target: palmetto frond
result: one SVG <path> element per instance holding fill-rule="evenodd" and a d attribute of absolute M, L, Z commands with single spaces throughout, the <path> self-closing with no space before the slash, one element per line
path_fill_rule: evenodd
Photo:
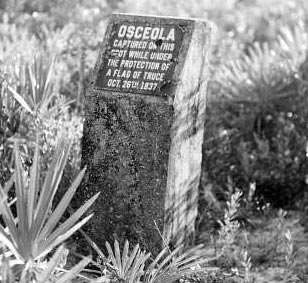
<path fill-rule="evenodd" d="M 1 261 L 0 264 L 0 282 L 6 283 L 25 282 L 25 283 L 32 282 L 40 283 L 51 282 L 71 282 L 71 280 L 77 277 L 91 260 L 85 257 L 76 265 L 69 270 L 67 270 L 62 267 L 63 263 L 63 258 L 67 259 L 68 251 L 62 244 L 55 252 L 51 258 L 47 261 L 40 261 L 36 262 L 33 266 L 33 271 L 32 276 L 35 281 L 26 281 L 25 276 L 27 272 L 27 268 L 26 265 L 22 265 L 14 260 L 10 252 L 3 252 L 0 256 Z"/>
<path fill-rule="evenodd" d="M 79 263 L 69 270 L 59 269 L 59 266 L 64 255 L 65 257 L 66 255 L 66 249 L 62 246 L 60 246 L 56 251 L 50 260 L 48 261 L 47 265 L 44 269 L 36 271 L 37 282 L 36 280 L 37 283 L 52 282 L 63 283 L 67 282 L 71 282 L 72 279 L 76 278 L 81 271 L 90 263 L 91 259 L 86 257 L 82 259 Z"/>
<path fill-rule="evenodd" d="M 140 282 L 149 283 L 170 283 L 174 282 L 183 276 L 192 274 L 201 271 L 207 271 L 215 269 L 208 264 L 214 258 L 214 254 L 202 250 L 200 245 L 184 252 L 182 252 L 184 246 L 180 245 L 174 251 L 170 252 L 169 248 L 164 248 L 150 263 L 150 254 L 140 250 L 140 248 L 137 244 L 131 252 L 129 250 L 129 244 L 126 240 L 123 251 L 121 254 L 119 243 L 115 241 L 113 251 L 108 241 L 106 244 L 110 263 L 112 267 L 111 273 L 117 278 L 129 283 L 136 283 Z"/>
<path fill-rule="evenodd" d="M 299 23 L 299 25 L 294 27 L 282 27 L 279 34 L 275 49 L 280 50 L 282 56 L 287 60 L 291 61 L 293 69 L 297 71 L 299 67 L 306 58 L 306 54 L 308 47 L 308 34 L 305 27 L 304 23 Z"/>
<path fill-rule="evenodd" d="M 111 263 L 114 269 L 113 271 L 117 278 L 121 279 L 128 283 L 135 283 L 140 282 L 140 278 L 144 273 L 145 264 L 149 257 L 150 257 L 150 253 L 145 253 L 147 252 L 141 250 L 137 244 L 131 253 L 129 250 L 129 242 L 126 240 L 122 254 L 121 253 L 119 243 L 115 239 L 114 246 L 114 253 L 109 243 L 107 241 L 106 245 Z"/>
<path fill-rule="evenodd" d="M 53 160 L 46 175 L 42 188 L 39 181 L 40 171 L 40 160 L 39 137 L 37 136 L 35 152 L 31 169 L 29 182 L 26 182 L 24 178 L 25 174 L 23 170 L 17 143 L 15 143 L 15 171 L 12 177 L 15 183 L 16 199 L 16 206 L 18 223 L 17 225 L 8 201 L 8 197 L 7 193 L 13 182 L 9 181 L 4 188 L 0 187 L 0 212 L 6 227 L 0 226 L 0 240 L 13 254 L 16 259 L 25 264 L 30 260 L 34 261 L 40 259 L 50 251 L 68 238 L 92 217 L 92 214 L 86 217 L 82 220 L 79 220 L 99 195 L 96 195 L 89 200 L 81 207 L 69 218 L 63 223 L 59 225 L 60 220 L 69 204 L 85 172 L 85 169 L 81 171 L 63 197 L 53 212 L 51 214 L 51 208 L 53 199 L 58 188 L 67 159 L 70 147 L 70 143 L 65 141 L 64 137 L 60 140 L 55 152 Z"/>
<path fill-rule="evenodd" d="M 243 54 L 239 59 L 226 62 L 218 72 L 214 75 L 214 84 L 218 93 L 214 93 L 213 101 L 228 101 L 234 103 L 242 103 L 246 105 L 257 105 L 261 108 L 265 108 L 269 105 L 277 105 L 278 107 L 286 103 L 287 100 L 297 94 L 297 73 L 299 66 L 304 61 L 308 43 L 307 32 L 300 26 L 293 28 L 286 27 L 282 28 L 276 43 L 271 47 L 266 43 L 255 42 L 248 50 L 247 54 Z"/>
<path fill-rule="evenodd" d="M 67 100 L 59 100 L 58 97 L 57 92 L 54 87 L 54 71 L 55 59 L 45 59 L 41 54 L 37 54 L 33 59 L 31 63 L 26 63 L 22 60 L 16 60 L 15 64 L 14 75 L 18 80 L 19 84 L 17 86 L 9 85 L 8 90 L 25 111 L 33 115 L 35 114 L 40 116 L 41 118 L 55 115 L 67 107 L 69 103 Z M 57 97 L 58 103 L 53 103 Z"/>
<path fill-rule="evenodd" d="M 184 276 L 189 275 L 195 273 L 199 271 L 209 271 L 215 269 L 209 265 L 209 262 L 214 259 L 213 254 L 202 250 L 201 246 L 197 246 L 188 250 L 182 253 L 183 247 L 184 246 L 180 245 L 173 251 L 171 253 L 167 247 L 163 249 L 149 266 L 146 270 L 144 277 L 144 283 L 172 283 Z"/>
<path fill-rule="evenodd" d="M 162 249 L 155 259 L 151 258 L 151 254 L 141 250 L 138 244 L 132 249 L 130 249 L 128 240 L 125 243 L 122 252 L 119 244 L 117 240 L 115 240 L 113 250 L 110 244 L 106 241 L 106 246 L 108 253 L 108 257 L 106 257 L 96 244 L 83 232 L 83 233 L 87 240 L 96 251 L 103 261 L 105 267 L 109 273 L 108 277 L 116 278 L 119 282 L 132 283 L 172 283 L 184 276 L 192 274 L 201 271 L 205 272 L 210 271 L 217 270 L 217 268 L 211 266 L 210 262 L 214 260 L 214 251 L 210 250 L 204 250 L 200 245 L 183 252 L 183 245 L 179 245 L 174 251 L 170 252 L 168 247 Z M 106 282 L 104 276 L 92 282 Z"/>

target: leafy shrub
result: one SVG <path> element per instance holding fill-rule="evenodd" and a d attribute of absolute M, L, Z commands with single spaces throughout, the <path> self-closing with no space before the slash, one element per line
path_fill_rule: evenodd
<path fill-rule="evenodd" d="M 306 50 L 308 43 L 307 35 L 302 26 L 294 28 L 282 28 L 280 36 L 272 47 L 266 44 L 255 43 L 248 51 L 237 60 L 228 61 L 215 73 L 211 86 L 212 102 L 208 111 L 203 151 L 204 159 L 203 169 L 207 172 L 208 181 L 213 183 L 213 190 L 218 197 L 226 190 L 227 179 L 230 175 L 237 187 L 248 193 L 249 184 L 256 183 L 256 196 L 279 207 L 284 207 L 292 205 L 299 199 L 305 185 L 307 168 L 306 153 L 307 134 L 306 123 L 307 112 L 304 108 L 307 99 L 299 93 L 299 73 L 300 67 L 305 58 Z"/>

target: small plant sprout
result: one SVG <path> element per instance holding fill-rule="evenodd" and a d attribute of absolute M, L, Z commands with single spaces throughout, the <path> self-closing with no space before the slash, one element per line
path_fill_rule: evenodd
<path fill-rule="evenodd" d="M 235 193 L 231 195 L 231 200 L 227 202 L 227 209 L 225 209 L 225 212 L 223 221 L 219 221 L 221 228 L 219 232 L 219 241 L 222 245 L 221 253 L 222 252 L 223 253 L 225 249 L 231 246 L 234 242 L 234 240 L 240 226 L 239 222 L 234 219 L 237 215 L 238 208 L 240 207 L 240 203 L 239 202 L 242 195 L 242 191 L 236 191 Z"/>
<path fill-rule="evenodd" d="M 288 229 L 284 236 L 285 236 L 285 263 L 286 263 L 284 275 L 284 282 L 297 282 L 298 280 L 297 276 L 296 275 L 295 276 L 293 272 L 295 265 L 295 257 L 296 255 L 294 251 L 294 246 L 293 242 L 292 235 L 289 229 Z"/>
<path fill-rule="evenodd" d="M 244 282 L 246 283 L 250 283 L 252 282 L 251 271 L 252 266 L 251 259 L 252 258 L 248 257 L 248 253 L 247 250 L 243 250 L 241 253 L 242 259 L 241 263 L 244 268 Z"/>
<path fill-rule="evenodd" d="M 291 267 L 294 262 L 294 248 L 292 238 L 292 236 L 290 231 L 289 228 L 285 234 L 286 246 L 286 252 L 285 259 L 287 267 Z"/>
<path fill-rule="evenodd" d="M 225 210 L 224 218 L 222 221 L 218 221 L 221 227 L 218 238 L 217 242 L 218 254 L 219 261 L 227 268 L 231 268 L 237 265 L 238 259 L 240 253 L 239 249 L 235 246 L 235 239 L 239 232 L 240 224 L 238 220 L 236 220 L 238 209 L 240 206 L 240 199 L 242 195 L 242 191 L 237 191 L 231 195 L 230 199 L 227 203 L 227 207 Z"/>
<path fill-rule="evenodd" d="M 256 182 L 252 182 L 249 184 L 249 188 L 248 199 L 249 203 L 252 203 L 254 195 L 255 195 L 256 189 Z"/>

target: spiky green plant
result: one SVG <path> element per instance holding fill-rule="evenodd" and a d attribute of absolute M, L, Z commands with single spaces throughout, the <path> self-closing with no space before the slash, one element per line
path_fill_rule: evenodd
<path fill-rule="evenodd" d="M 126 240 L 122 254 L 121 253 L 118 241 L 115 240 L 114 245 L 114 253 L 108 241 L 106 244 L 111 264 L 114 268 L 112 271 L 113 275 L 119 280 L 123 280 L 125 282 L 129 283 L 133 283 L 140 282 L 140 278 L 144 273 L 144 269 L 146 261 L 150 257 L 150 253 L 145 252 L 140 249 L 138 244 L 136 245 L 131 253 L 129 253 L 129 242 Z"/>
<path fill-rule="evenodd" d="M 71 280 L 77 277 L 82 271 L 92 260 L 88 257 L 83 258 L 79 263 L 69 270 L 64 269 L 59 267 L 63 258 L 67 255 L 66 249 L 61 245 L 56 251 L 50 260 L 47 262 L 47 266 L 42 269 L 44 270 L 36 270 L 36 275 L 37 279 L 36 283 L 53 282 L 56 280 L 57 283 L 71 282 Z"/>
<path fill-rule="evenodd" d="M 115 279 L 116 282 L 135 283 L 171 283 L 177 281 L 179 278 L 196 273 L 200 271 L 212 271 L 218 269 L 210 266 L 209 262 L 213 260 L 214 258 L 213 254 L 205 251 L 199 245 L 184 252 L 183 251 L 183 245 L 179 245 L 175 250 L 171 252 L 168 247 L 164 248 L 150 263 L 147 261 L 151 260 L 150 253 L 141 250 L 138 243 L 130 253 L 129 248 L 129 242 L 126 240 L 123 251 L 121 254 L 119 243 L 115 240 L 114 245 L 114 252 L 112 249 L 110 244 L 106 242 L 108 256 L 107 258 L 94 242 L 87 236 L 87 239 L 99 255 L 103 260 L 104 266 L 108 271 L 108 276 L 111 280 Z M 98 278 L 96 282 L 106 282 Z"/>
<path fill-rule="evenodd" d="M 4 172 L 1 183 L 7 180 L 10 175 L 12 150 L 13 147 L 12 140 L 17 138 L 23 142 L 23 149 L 20 154 L 27 156 L 29 161 L 34 149 L 36 131 L 43 132 L 42 141 L 48 138 L 45 133 L 49 125 L 53 125 L 57 129 L 56 135 L 53 132 L 53 138 L 48 140 L 49 143 L 55 144 L 60 133 L 64 126 L 60 125 L 54 125 L 59 121 L 63 121 L 67 122 L 70 118 L 68 109 L 69 101 L 59 95 L 57 85 L 55 78 L 55 60 L 38 53 L 31 62 L 27 62 L 23 57 L 18 56 L 11 62 L 5 62 L 4 66 L 0 66 L 0 90 L 1 94 L 0 99 L 0 141 L 2 145 L 0 147 L 0 155 L 1 159 L 0 164 Z M 43 164 L 49 164 L 54 147 L 48 149 L 49 153 L 47 157 L 45 150 Z"/>
<path fill-rule="evenodd" d="M 226 101 L 243 104 L 249 108 L 257 106 L 258 111 L 274 106 L 280 108 L 286 104 L 286 100 L 297 95 L 295 84 L 297 79 L 297 74 L 300 64 L 304 61 L 308 43 L 308 35 L 303 25 L 299 25 L 295 27 L 282 27 L 279 34 L 276 42 L 271 47 L 267 42 L 263 43 L 255 42 L 248 50 L 247 54 L 243 54 L 237 59 L 226 62 L 215 74 L 213 83 L 219 90 L 219 94 L 215 93 L 213 100 Z"/>
<path fill-rule="evenodd" d="M 268 44 L 255 43 L 248 51 L 248 55 L 244 54 L 241 58 L 226 63 L 216 75 L 216 82 L 219 86 L 220 92 L 219 98 L 224 101 L 228 100 L 234 103 L 242 103 L 248 106 L 268 107 L 270 103 L 278 103 L 282 98 L 287 98 L 294 93 L 289 92 L 287 88 L 294 80 L 294 70 L 290 62 L 291 61 L 283 60 L 277 51 L 270 48 Z"/>
<path fill-rule="evenodd" d="M 32 63 L 26 63 L 22 60 L 16 60 L 14 74 L 18 82 L 16 86 L 11 85 L 7 86 L 9 91 L 24 110 L 32 115 L 40 118 L 54 116 L 64 109 L 70 103 L 65 100 L 57 100 L 58 103 L 53 103 L 58 96 L 55 86 L 54 79 L 54 69 L 55 59 L 46 60 L 42 54 L 38 54 L 33 57 Z"/>
<path fill-rule="evenodd" d="M 90 199 L 71 216 L 65 222 L 60 224 L 61 219 L 84 175 L 85 169 L 81 171 L 60 201 L 56 208 L 51 213 L 52 202 L 58 188 L 68 156 L 71 143 L 66 141 L 64 135 L 59 142 L 53 159 L 46 174 L 45 179 L 42 185 L 40 183 L 40 158 L 39 135 L 37 135 L 32 167 L 30 173 L 29 182 L 25 178 L 26 175 L 22 165 L 17 141 L 14 145 L 15 157 L 15 171 L 10 180 L 5 184 L 4 188 L 0 187 L 0 212 L 6 227 L 0 225 L 0 240 L 12 253 L 17 263 L 27 269 L 29 274 L 32 270 L 31 266 L 68 238 L 91 218 L 92 214 L 81 220 L 79 220 L 98 197 L 98 193 Z M 15 184 L 16 204 L 16 219 L 11 210 L 9 202 L 8 192 L 14 183 Z"/>
<path fill-rule="evenodd" d="M 45 262 L 38 262 L 32 267 L 29 263 L 23 270 L 21 267 L 21 275 L 17 277 L 17 272 L 13 268 L 12 264 L 12 260 L 4 255 L 4 254 L 0 256 L 1 260 L 1 264 L 0 283 L 11 283 L 15 282 L 26 283 L 34 282 L 36 283 L 55 282 L 55 280 L 59 283 L 71 282 L 72 279 L 76 278 L 89 263 L 90 263 L 91 259 L 86 257 L 79 262 L 79 263 L 69 270 L 66 270 L 61 267 L 63 259 L 67 256 L 68 253 L 62 244 L 49 260 Z M 27 271 L 29 268 L 33 268 L 33 276 L 31 277 L 27 276 Z"/>
<path fill-rule="evenodd" d="M 291 62 L 291 65 L 294 71 L 297 72 L 300 65 L 302 64 L 306 57 L 307 48 L 308 44 L 308 34 L 306 30 L 305 24 L 301 21 L 300 21 L 297 26 L 286 26 L 280 28 L 280 32 L 278 36 L 278 39 L 274 48 L 280 51 L 281 56 L 286 60 Z"/>
<path fill-rule="evenodd" d="M 183 245 L 180 245 L 175 249 L 171 253 L 167 247 L 163 249 L 149 266 L 146 270 L 144 277 L 143 282 L 148 283 L 172 283 L 176 281 L 181 277 L 186 276 L 202 271 L 204 272 L 209 271 L 217 270 L 217 268 L 210 266 L 209 262 L 213 260 L 214 256 L 204 251 L 202 251 L 201 246 L 197 246 L 188 250 L 183 253 Z"/>

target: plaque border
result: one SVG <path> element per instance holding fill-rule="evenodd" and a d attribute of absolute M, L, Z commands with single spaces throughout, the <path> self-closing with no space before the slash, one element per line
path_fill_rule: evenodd
<path fill-rule="evenodd" d="M 115 13 L 111 15 L 109 18 L 103 41 L 101 45 L 98 58 L 96 62 L 91 80 L 92 87 L 91 88 L 91 92 L 86 94 L 86 96 L 99 95 L 102 91 L 114 94 L 123 95 L 121 94 L 130 95 L 153 96 L 165 99 L 169 99 L 170 97 L 174 97 L 174 93 L 177 85 L 181 77 L 181 75 L 194 29 L 195 21 L 190 19 L 170 17 L 165 17 L 146 15 L 136 15 Z M 183 32 L 183 37 L 174 69 L 170 85 L 166 93 L 158 92 L 142 93 L 130 91 L 112 90 L 108 88 L 100 87 L 95 87 L 99 72 L 103 63 L 103 57 L 107 50 L 110 38 L 112 37 L 112 29 L 114 24 L 119 24 L 122 22 L 128 22 L 135 23 L 142 22 L 157 25 L 172 25 L 187 29 L 187 31 Z"/>

